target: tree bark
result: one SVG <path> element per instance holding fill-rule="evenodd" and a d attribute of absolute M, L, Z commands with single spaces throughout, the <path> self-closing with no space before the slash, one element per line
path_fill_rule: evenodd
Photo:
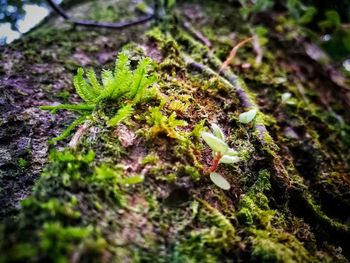
<path fill-rule="evenodd" d="M 250 37 L 256 25 L 239 17 L 237 6 L 225 1 L 177 2 L 173 16 L 160 23 L 150 22 L 120 31 L 72 27 L 57 17 L 50 18 L 46 23 L 2 50 L 0 72 L 1 111 L 0 132 L 0 262 L 251 262 L 349 262 L 350 183 L 349 179 L 350 143 L 350 89 L 345 79 L 316 45 L 305 38 L 297 25 L 291 26 L 274 13 L 257 18 L 268 30 L 265 43 L 249 42 L 237 49 L 234 59 L 226 69 L 220 70 L 233 47 L 241 41 Z M 53 145 L 48 143 L 78 117 L 76 112 L 59 111 L 55 114 L 41 110 L 38 106 L 81 102 L 72 85 L 77 68 L 114 69 L 114 62 L 121 49 L 129 53 L 131 68 L 135 68 L 142 56 L 150 57 L 154 62 L 153 72 L 157 77 L 152 100 L 136 104 L 133 115 L 116 127 L 108 127 L 107 122 L 127 100 L 101 101 L 85 123 L 75 130 L 71 137 Z M 200 136 L 201 121 L 207 130 L 214 122 L 224 131 L 227 144 L 240 153 L 240 161 L 232 165 L 219 164 L 216 169 L 231 185 L 230 190 L 222 190 L 210 180 L 208 171 L 213 161 L 213 154 Z M 90 2 L 71 8 L 71 13 L 84 18 L 111 20 L 130 20 L 136 7 L 126 1 L 107 1 L 98 6 Z M 239 115 L 251 109 L 257 109 L 256 119 L 246 124 L 239 122 Z M 118 178 L 126 179 L 137 175 L 143 178 L 143 182 L 127 185 L 121 184 Z M 177 119 L 187 122 L 180 125 L 170 120 L 174 111 Z M 161 121 L 152 115 L 156 107 L 161 113 Z"/>

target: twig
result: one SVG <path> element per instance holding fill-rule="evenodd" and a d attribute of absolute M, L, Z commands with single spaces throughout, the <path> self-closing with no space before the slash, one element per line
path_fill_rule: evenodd
<path fill-rule="evenodd" d="M 71 148 L 75 148 L 78 144 L 79 141 L 81 137 L 85 132 L 89 126 L 88 122 L 86 121 L 82 126 L 81 125 L 75 134 L 74 134 L 71 140 L 68 145 L 70 149 Z"/>
<path fill-rule="evenodd" d="M 240 42 L 235 46 L 232 49 L 229 55 L 225 61 L 224 62 L 222 66 L 219 71 L 220 72 L 221 72 L 227 68 L 232 62 L 236 56 L 238 49 L 244 45 L 248 42 L 254 39 L 252 38 L 254 37 L 250 37 Z"/>
<path fill-rule="evenodd" d="M 219 153 L 216 153 L 211 166 L 208 171 L 211 173 L 215 171 L 216 171 L 216 170 L 218 167 L 220 160 L 222 156 L 222 154 L 218 152 Z"/>
<path fill-rule="evenodd" d="M 255 58 L 256 66 L 257 66 L 261 65 L 263 56 L 263 50 L 259 42 L 259 39 L 257 35 L 255 34 L 253 37 L 253 41 L 252 41 L 254 52 L 255 50 L 256 56 L 256 60 Z"/>
<path fill-rule="evenodd" d="M 195 37 L 206 46 L 209 48 L 213 47 L 212 46 L 212 44 L 209 39 L 205 37 L 202 33 L 194 28 L 193 27 L 190 23 L 189 21 L 184 21 L 182 25 L 183 25 L 183 27 Z"/>

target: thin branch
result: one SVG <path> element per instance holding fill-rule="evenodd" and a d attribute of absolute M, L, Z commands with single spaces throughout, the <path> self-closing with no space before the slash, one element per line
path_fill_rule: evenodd
<path fill-rule="evenodd" d="M 209 48 L 213 47 L 212 46 L 212 44 L 209 39 L 204 36 L 201 32 L 197 30 L 192 26 L 190 22 L 185 20 L 182 24 L 183 28 L 186 30 L 201 42 L 206 46 Z"/>
<path fill-rule="evenodd" d="M 259 42 L 259 39 L 257 35 L 255 34 L 253 37 L 253 42 L 252 40 L 253 48 L 256 54 L 256 58 L 255 63 L 256 61 L 256 66 L 260 66 L 262 62 L 263 56 L 263 50 Z"/>
<path fill-rule="evenodd" d="M 248 42 L 254 39 L 252 38 L 254 37 L 250 37 L 240 42 L 235 46 L 232 49 L 229 55 L 225 61 L 224 62 L 222 66 L 219 71 L 220 72 L 221 72 L 227 68 L 232 62 L 236 56 L 238 49 L 244 45 Z"/>
<path fill-rule="evenodd" d="M 73 136 L 68 145 L 69 148 L 76 148 L 80 140 L 80 139 L 84 133 L 85 133 L 89 126 L 89 124 L 86 120 L 83 125 L 79 127 L 79 128 Z"/>

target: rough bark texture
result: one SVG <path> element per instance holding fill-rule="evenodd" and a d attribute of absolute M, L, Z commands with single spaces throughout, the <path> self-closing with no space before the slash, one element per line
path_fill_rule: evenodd
<path fill-rule="evenodd" d="M 224 1 L 188 1 L 177 3 L 176 20 L 156 26 L 150 23 L 121 31 L 72 28 L 55 18 L 1 51 L 0 105 L 2 114 L 0 122 L 0 262 L 321 262 L 348 262 L 350 255 L 350 189 L 349 180 L 350 138 L 349 89 L 344 79 L 319 54 L 316 46 L 303 38 L 300 29 L 277 15 L 259 18 L 269 26 L 268 43 L 261 47 L 264 56 L 261 65 L 255 65 L 256 53 L 250 44 L 242 47 L 230 68 L 218 75 L 220 67 L 232 48 L 232 42 L 250 37 L 250 25 L 242 21 L 235 6 Z M 71 83 L 78 65 L 97 69 L 112 68 L 117 54 L 123 48 L 131 55 L 131 68 L 145 55 L 155 60 L 154 72 L 158 78 L 153 99 L 138 104 L 133 115 L 123 124 L 113 128 L 107 126 L 106 121 L 114 115 L 120 106 L 116 101 L 101 101 L 85 125 L 77 145 L 74 149 L 67 147 L 69 139 L 50 146 L 48 140 L 58 134 L 76 118 L 75 114 L 61 111 L 54 115 L 38 109 L 39 105 L 80 102 Z M 231 184 L 230 191 L 221 190 L 210 181 L 207 169 L 213 160 L 211 151 L 198 135 L 201 120 L 206 128 L 215 122 L 223 129 L 229 145 L 242 153 L 241 161 L 233 166 L 220 164 L 218 170 Z M 135 7 L 125 1 L 114 1 L 119 4 L 116 10 L 88 3 L 71 9 L 78 15 L 110 20 L 131 18 Z M 259 109 L 253 123 L 241 124 L 237 116 L 251 108 Z M 115 176 L 130 177 L 138 174 L 144 177 L 144 182 L 130 185 L 119 184 Z M 186 121 L 187 125 L 178 127 L 167 118 L 175 111 L 178 119 Z M 164 118 L 157 122 L 151 111 L 158 107 Z M 281 95 L 289 91 L 293 97 L 283 104 Z"/>

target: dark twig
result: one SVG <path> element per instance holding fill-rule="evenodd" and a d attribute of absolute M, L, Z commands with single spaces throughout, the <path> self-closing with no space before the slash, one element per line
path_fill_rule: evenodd
<path fill-rule="evenodd" d="M 78 20 L 72 17 L 65 13 L 65 11 L 51 0 L 47 0 L 47 2 L 52 9 L 59 15 L 67 21 L 77 26 L 97 27 L 101 28 L 120 29 L 132 26 L 139 24 L 144 23 L 155 18 L 157 16 L 154 14 L 147 15 L 143 17 L 139 19 L 134 21 L 114 22 L 99 22 L 87 20 Z"/>

